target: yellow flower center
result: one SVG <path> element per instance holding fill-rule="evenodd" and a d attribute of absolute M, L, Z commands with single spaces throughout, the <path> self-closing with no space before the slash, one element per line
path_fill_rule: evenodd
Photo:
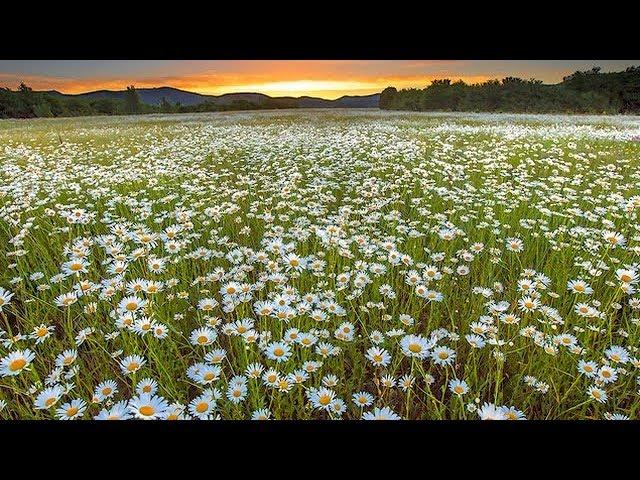
<path fill-rule="evenodd" d="M 146 405 L 139 408 L 139 412 L 144 416 L 150 416 L 154 414 L 155 413 L 155 409 L 150 405 Z"/>
<path fill-rule="evenodd" d="M 21 370 L 25 366 L 27 362 L 25 358 L 20 358 L 13 360 L 9 365 L 9 370 L 13 372 Z"/>
<path fill-rule="evenodd" d="M 419 353 L 422 351 L 422 347 L 419 344 L 413 343 L 411 344 L 410 344 L 408 348 L 413 353 Z"/>
<path fill-rule="evenodd" d="M 209 407 L 209 404 L 206 402 L 199 402 L 196 407 L 196 411 L 199 413 L 203 413 L 207 411 Z"/>

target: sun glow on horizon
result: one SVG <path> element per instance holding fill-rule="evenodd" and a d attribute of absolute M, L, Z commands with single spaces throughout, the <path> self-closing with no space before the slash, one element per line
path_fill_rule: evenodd
<path fill-rule="evenodd" d="M 183 61 L 174 60 L 108 61 L 8 61 L 0 60 L 0 86 L 16 89 L 22 81 L 35 90 L 56 90 L 62 93 L 77 94 L 100 90 L 124 90 L 129 84 L 139 88 L 170 87 L 207 95 L 219 95 L 231 93 L 260 93 L 275 97 L 293 97 L 308 96 L 334 99 L 347 95 L 367 95 L 380 92 L 390 86 L 400 89 L 427 87 L 433 80 L 449 78 L 453 81 L 461 80 L 467 83 L 477 83 L 511 76 L 539 78 L 546 83 L 556 83 L 572 71 L 591 68 L 595 64 L 602 65 L 604 70 L 615 71 L 640 61 L 487 61 L 461 60 L 205 60 Z"/>
<path fill-rule="evenodd" d="M 206 76 L 186 76 L 182 78 L 145 78 L 129 81 L 92 79 L 84 81 L 61 81 L 49 78 L 43 80 L 33 77 L 21 77 L 18 82 L 23 81 L 36 90 L 46 90 L 53 89 L 68 94 L 77 94 L 100 90 L 123 90 L 130 84 L 139 89 L 148 88 L 169 87 L 200 94 L 217 96 L 232 93 L 259 93 L 275 97 L 300 97 L 304 96 L 317 97 L 332 100 L 347 95 L 367 95 L 379 93 L 385 88 L 391 86 L 401 89 L 408 88 L 423 88 L 430 84 L 434 79 L 449 78 L 453 81 L 462 80 L 468 83 L 482 82 L 491 78 L 487 76 L 449 76 L 445 75 L 410 77 L 384 77 L 367 80 L 332 80 L 300 79 L 269 81 L 261 81 L 250 78 L 243 82 L 238 78 L 223 78 L 213 75 Z M 4 83 L 2 74 L 0 74 L 0 84 Z"/>
<path fill-rule="evenodd" d="M 205 94 L 218 95 L 229 93 L 236 93 L 257 92 L 275 97 L 290 96 L 319 96 L 323 98 L 332 99 L 338 98 L 344 95 L 355 94 L 364 95 L 380 92 L 380 85 L 374 82 L 315 80 L 306 79 L 304 80 L 278 81 L 270 82 L 231 85 L 218 85 L 210 87 L 199 88 L 197 92 Z"/>

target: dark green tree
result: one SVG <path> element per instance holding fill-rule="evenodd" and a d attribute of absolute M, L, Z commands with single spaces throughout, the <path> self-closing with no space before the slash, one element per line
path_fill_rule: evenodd
<path fill-rule="evenodd" d="M 160 107 L 160 112 L 166 113 L 170 113 L 173 111 L 173 107 L 164 96 L 163 96 L 161 100 Z"/>
<path fill-rule="evenodd" d="M 32 88 L 28 86 L 23 82 L 21 82 L 18 88 L 18 90 L 22 95 L 27 96 L 31 96 L 33 92 Z"/>
<path fill-rule="evenodd" d="M 394 98 L 398 91 L 395 87 L 387 87 L 380 93 L 379 102 L 379 109 L 386 109 L 391 108 Z"/>
<path fill-rule="evenodd" d="M 380 108 L 385 109 L 414 110 L 444 110 L 504 112 L 567 113 L 627 113 L 640 112 L 640 67 L 628 67 L 624 72 L 604 73 L 597 66 L 585 72 L 578 71 L 564 78 L 561 83 L 552 85 L 544 84 L 539 80 L 508 77 L 501 80 L 496 79 L 470 85 L 460 81 L 454 82 L 448 79 L 435 80 L 425 89 L 408 89 L 397 91 L 386 89 L 381 95 Z"/>
<path fill-rule="evenodd" d="M 139 114 L 142 110 L 141 102 L 138 93 L 133 85 L 127 86 L 125 94 L 125 109 L 126 113 L 133 114 Z"/>

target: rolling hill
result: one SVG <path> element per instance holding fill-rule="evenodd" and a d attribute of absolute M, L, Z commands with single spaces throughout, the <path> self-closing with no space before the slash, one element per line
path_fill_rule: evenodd
<path fill-rule="evenodd" d="M 272 97 L 259 93 L 230 93 L 217 96 L 200 94 L 171 87 L 158 87 L 154 88 L 144 88 L 136 89 L 142 102 L 151 105 L 159 106 L 163 98 L 173 105 L 178 103 L 185 106 L 197 105 L 207 102 L 219 105 L 228 105 L 237 102 L 247 102 L 258 105 L 271 101 L 282 101 L 291 102 L 293 108 L 378 108 L 379 102 L 379 94 L 375 94 L 363 96 L 344 96 L 334 100 L 330 100 L 314 97 L 303 96 L 299 97 Z M 107 98 L 117 100 L 124 100 L 126 90 L 101 90 L 78 94 L 66 94 L 53 90 L 46 92 L 52 95 L 68 98 L 95 99 Z"/>

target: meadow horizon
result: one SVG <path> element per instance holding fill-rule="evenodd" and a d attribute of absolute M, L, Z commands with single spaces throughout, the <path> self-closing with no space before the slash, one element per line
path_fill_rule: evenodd
<path fill-rule="evenodd" d="M 14 89 L 0 88 L 0 420 L 306 420 L 463 420 L 638 420 L 640 407 L 640 61 L 484 60 L 32 61 L 0 60 L 0 84 L 18 81 Z M 67 91 L 115 84 L 128 77 L 124 91 L 77 97 L 41 91 L 56 86 Z M 254 92 L 277 96 L 351 95 L 374 89 L 373 96 L 334 100 L 266 98 Z M 144 90 L 154 82 L 173 83 L 186 92 Z M 233 94 L 219 100 L 188 92 L 222 92 Z"/>

